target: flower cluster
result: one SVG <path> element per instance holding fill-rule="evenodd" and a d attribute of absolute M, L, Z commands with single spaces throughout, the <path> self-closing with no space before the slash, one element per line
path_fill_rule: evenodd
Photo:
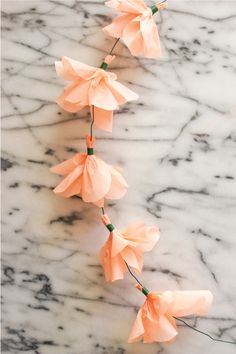
<path fill-rule="evenodd" d="M 63 93 L 57 100 L 58 105 L 69 112 L 77 112 L 87 106 L 89 106 L 92 111 L 93 108 L 92 116 L 94 116 L 95 124 L 98 128 L 107 131 L 112 131 L 112 125 L 113 111 L 117 109 L 121 105 L 129 101 L 137 99 L 138 95 L 117 81 L 117 77 L 116 74 L 106 71 L 108 64 L 110 64 L 115 57 L 110 55 L 108 55 L 104 60 L 101 68 L 96 68 L 74 60 L 64 56 L 61 61 L 55 63 L 57 73 L 59 77 L 72 82 L 65 88 Z"/>
<path fill-rule="evenodd" d="M 103 161 L 94 154 L 93 144 L 95 139 L 88 135 L 86 139 L 87 145 L 87 154 L 83 153 L 77 153 L 74 157 L 51 168 L 51 171 L 60 175 L 65 176 L 64 180 L 54 189 L 54 192 L 59 195 L 66 198 L 71 197 L 76 195 L 81 197 L 84 202 L 92 203 L 100 207 L 104 207 L 104 199 L 119 199 L 125 194 L 128 186 L 118 169 L 109 165 Z"/>
<path fill-rule="evenodd" d="M 121 38 L 129 49 L 132 55 L 137 56 L 143 56 L 149 58 L 159 58 L 161 54 L 160 43 L 157 27 L 153 18 L 153 15 L 158 11 L 163 10 L 166 6 L 165 2 L 155 4 L 149 7 L 145 4 L 143 0 L 113 0 L 106 2 L 106 5 L 119 11 L 124 14 L 117 18 L 109 25 L 104 28 L 104 32 L 115 38 Z"/>
<path fill-rule="evenodd" d="M 168 342 L 174 339 L 177 335 L 176 317 L 182 317 L 190 315 L 200 315 L 198 316 L 206 315 L 212 302 L 212 295 L 210 291 L 168 291 L 153 293 L 154 292 L 149 292 L 138 284 L 136 287 L 146 295 L 146 299 L 138 313 L 129 337 L 129 343 L 135 342 L 143 339 L 144 343 L 150 343 L 154 341 L 159 342 Z"/>
<path fill-rule="evenodd" d="M 102 221 L 110 232 L 110 234 L 107 241 L 103 247 L 100 256 L 102 265 L 104 269 L 105 277 L 107 281 L 114 281 L 119 279 L 123 279 L 124 275 L 127 271 L 127 265 L 133 269 L 138 274 L 140 274 L 143 266 L 143 260 L 142 253 L 151 251 L 159 239 L 159 229 L 156 227 L 148 227 L 142 221 L 131 225 L 125 230 L 122 232 L 116 229 L 111 223 L 109 218 L 106 214 L 102 216 Z"/>
<path fill-rule="evenodd" d="M 111 52 L 104 60 L 99 69 L 66 57 L 56 63 L 56 70 L 59 77 L 71 82 L 57 100 L 58 105 L 69 112 L 77 112 L 88 106 L 91 112 L 92 121 L 90 132 L 86 139 L 87 153 L 78 153 L 73 157 L 51 168 L 52 172 L 61 175 L 63 179 L 54 190 L 55 194 L 67 198 L 78 195 L 84 202 L 92 203 L 101 208 L 103 212 L 102 221 L 109 231 L 109 235 L 100 253 L 101 264 L 107 281 L 112 282 L 123 278 L 125 273 L 134 271 L 138 276 L 141 272 L 143 267 L 143 253 L 151 251 L 159 239 L 159 229 L 154 226 L 147 226 L 142 222 L 138 222 L 129 226 L 123 231 L 116 229 L 104 212 L 105 199 L 121 199 L 126 192 L 128 186 L 119 169 L 108 164 L 94 154 L 94 144 L 95 140 L 92 134 L 93 122 L 97 128 L 111 132 L 112 128 L 113 111 L 126 102 L 138 99 L 138 95 L 118 81 L 114 73 L 107 71 L 108 66 L 115 58 Z M 138 288 L 146 296 L 146 300 L 139 311 L 130 334 L 129 342 L 134 342 L 142 339 L 146 343 L 171 341 L 177 334 L 177 329 L 175 321 L 176 316 L 184 316 L 192 314 L 201 315 L 205 314 L 209 308 L 213 297 L 209 291 L 167 291 L 154 293 L 150 292 L 139 283 Z M 112 0 L 105 3 L 110 7 L 114 8 L 123 14 L 115 19 L 112 23 L 104 28 L 104 32 L 116 38 L 122 39 L 133 55 L 139 55 L 149 58 L 156 58 L 160 56 L 160 44 L 157 27 L 154 21 L 153 15 L 166 7 L 165 0 L 160 4 L 154 4 L 150 8 L 141 0 Z"/>

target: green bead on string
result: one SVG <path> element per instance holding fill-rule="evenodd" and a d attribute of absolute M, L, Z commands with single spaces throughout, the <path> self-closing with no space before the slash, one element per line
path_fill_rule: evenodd
<path fill-rule="evenodd" d="M 150 293 L 149 292 L 147 288 L 143 287 L 142 286 L 142 290 L 141 288 L 143 294 L 146 296 Z"/>
<path fill-rule="evenodd" d="M 116 228 L 110 223 L 111 224 L 108 224 L 106 225 L 107 229 L 111 232 Z"/>
<path fill-rule="evenodd" d="M 94 149 L 89 147 L 87 149 L 87 155 L 93 155 L 94 153 Z"/>
<path fill-rule="evenodd" d="M 150 8 L 152 12 L 153 15 L 157 12 L 159 11 L 157 6 L 155 4 L 151 6 L 150 7 Z"/>
<path fill-rule="evenodd" d="M 106 70 L 108 66 L 109 65 L 105 62 L 103 62 L 100 67 L 101 69 Z"/>

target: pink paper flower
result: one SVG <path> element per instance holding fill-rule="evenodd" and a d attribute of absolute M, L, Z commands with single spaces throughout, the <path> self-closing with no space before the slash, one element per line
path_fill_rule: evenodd
<path fill-rule="evenodd" d="M 87 154 L 78 153 L 72 158 L 58 165 L 51 168 L 51 171 L 60 175 L 65 176 L 64 180 L 54 189 L 54 193 L 66 198 L 76 195 L 81 197 L 85 202 L 93 203 L 101 208 L 104 204 L 104 198 L 109 199 L 120 199 L 126 192 L 128 186 L 125 180 L 117 169 L 109 165 L 94 155 L 93 148 L 94 139 L 91 140 L 90 136 L 87 136 Z"/>
<path fill-rule="evenodd" d="M 108 6 L 113 8 L 125 14 L 114 19 L 111 24 L 103 28 L 104 32 L 113 37 L 117 38 L 121 38 L 129 49 L 132 55 L 137 56 L 143 56 L 149 58 L 159 58 L 161 50 L 160 47 L 160 42 L 157 27 L 153 18 L 153 13 L 166 7 L 165 3 L 153 5 L 150 9 L 143 0 L 112 0 L 105 3 Z"/>
<path fill-rule="evenodd" d="M 90 66 L 74 60 L 67 57 L 63 57 L 62 60 L 55 63 L 57 73 L 59 77 L 72 82 L 64 90 L 64 92 L 57 100 L 58 105 L 67 111 L 72 112 L 77 112 L 86 106 L 90 107 L 94 114 L 94 122 L 97 128 L 107 131 L 112 131 L 112 127 L 113 111 L 119 108 L 117 107 L 129 101 L 137 99 L 138 95 L 117 81 L 117 77 L 115 73 L 108 72 L 103 69 Z M 115 58 L 109 54 L 104 61 L 103 66 L 108 64 Z"/>
<path fill-rule="evenodd" d="M 159 229 L 156 227 L 149 227 L 141 222 L 130 225 L 124 232 L 122 232 L 114 228 L 107 215 L 102 215 L 102 221 L 110 231 L 109 238 L 101 250 L 100 257 L 104 271 L 106 280 L 110 282 L 120 279 L 123 279 L 124 275 L 127 271 L 126 263 L 139 275 L 143 266 L 143 252 L 148 252 L 152 249 L 159 239 Z"/>
<path fill-rule="evenodd" d="M 145 301 L 139 311 L 128 340 L 129 343 L 137 342 L 143 339 L 143 343 L 160 342 L 165 342 L 173 340 L 178 334 L 175 317 L 182 317 L 190 315 L 206 315 L 211 305 L 213 297 L 210 291 L 205 290 L 201 291 L 167 291 L 155 293 L 147 293 Z M 147 291 L 146 289 L 142 289 L 139 283 L 136 287 L 140 290 Z"/>

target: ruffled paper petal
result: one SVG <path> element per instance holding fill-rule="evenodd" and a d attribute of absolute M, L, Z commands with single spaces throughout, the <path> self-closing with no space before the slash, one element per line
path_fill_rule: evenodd
<path fill-rule="evenodd" d="M 169 307 L 169 313 L 174 316 L 180 317 L 194 314 L 197 315 L 206 315 L 212 303 L 213 297 L 211 292 L 203 290 L 204 291 L 185 291 L 165 292 L 162 294 L 164 298 L 172 297 L 172 301 Z"/>
<path fill-rule="evenodd" d="M 51 168 L 51 172 L 59 174 L 63 176 L 66 176 L 64 180 L 54 189 L 54 193 L 66 198 L 68 198 L 74 195 L 79 195 L 81 191 L 82 176 L 84 168 L 84 163 L 86 160 L 87 155 L 83 154 L 76 154 L 73 158 Z"/>
<path fill-rule="evenodd" d="M 102 109 L 97 107 L 94 107 L 94 111 L 95 125 L 97 128 L 105 131 L 110 132 L 112 131 L 113 115 L 113 111 L 105 110 Z M 92 106 L 90 109 L 92 113 Z"/>
<path fill-rule="evenodd" d="M 160 316 L 159 320 L 155 322 L 151 321 L 147 318 L 143 319 L 145 330 L 144 334 L 143 335 L 143 342 L 145 343 L 160 342 L 166 342 L 170 341 L 174 339 L 178 333 L 175 327 L 171 323 L 165 316 Z"/>
<path fill-rule="evenodd" d="M 90 104 L 102 109 L 109 110 L 114 110 L 118 108 L 118 103 L 108 86 L 103 79 L 97 86 L 90 86 L 89 93 L 89 100 Z"/>
<path fill-rule="evenodd" d="M 108 263 L 108 267 L 106 271 L 105 269 L 105 277 L 107 281 L 113 282 L 124 278 L 124 275 L 127 270 L 126 271 L 126 266 L 123 260 L 119 254 L 118 256 L 114 257 L 112 261 Z"/>
<path fill-rule="evenodd" d="M 143 339 L 143 343 L 162 342 L 166 342 L 172 340 L 178 333 L 174 324 L 171 323 L 166 317 L 162 316 L 155 321 L 151 319 L 145 305 L 139 310 L 139 311 L 136 319 L 133 326 L 129 337 L 128 342 L 131 343 L 139 341 Z"/>
<path fill-rule="evenodd" d="M 73 113 L 80 111 L 85 106 L 78 103 L 71 102 L 67 100 L 67 95 L 73 90 L 74 90 L 77 85 L 77 83 L 72 83 L 65 88 L 62 95 L 58 97 L 56 101 L 58 105 L 66 111 Z"/>
<path fill-rule="evenodd" d="M 109 239 L 102 249 L 100 255 L 101 263 L 103 267 L 105 275 L 106 280 L 112 282 L 121 279 L 123 279 L 124 275 L 127 271 L 127 267 L 125 262 L 136 271 L 137 274 L 140 274 L 141 269 L 143 265 L 143 261 L 141 255 L 137 254 L 137 255 L 127 246 L 127 242 L 123 239 L 117 236 L 112 233 L 109 237 Z"/>
<path fill-rule="evenodd" d="M 129 226 L 124 232 L 125 238 L 133 242 L 137 247 L 137 248 L 143 252 L 147 252 L 152 250 L 155 245 L 158 241 L 160 237 L 160 233 L 158 227 L 154 227 L 146 226 L 144 223 L 140 222 L 139 223 L 135 223 Z"/>
<path fill-rule="evenodd" d="M 108 165 L 94 155 L 92 155 L 87 157 L 86 162 L 84 168 L 81 195 L 82 193 L 82 199 L 86 202 L 96 202 L 103 198 L 108 192 L 110 188 L 111 182 L 111 176 Z"/>
<path fill-rule="evenodd" d="M 143 335 L 145 331 L 142 320 L 142 310 L 141 308 L 138 312 L 137 316 L 132 328 L 129 336 L 128 343 L 132 343 L 137 342 L 142 340 Z"/>
<path fill-rule="evenodd" d="M 57 194 L 63 197 L 68 198 L 74 195 L 78 195 L 81 193 L 82 179 L 83 168 L 82 164 L 81 166 L 77 166 L 66 178 L 53 190 L 55 194 Z"/>
<path fill-rule="evenodd" d="M 125 14 L 114 19 L 111 24 L 110 24 L 103 28 L 103 31 L 108 35 L 115 38 L 119 38 L 122 36 L 124 28 L 127 27 L 125 26 L 137 16 L 135 15 L 129 14 Z"/>
<path fill-rule="evenodd" d="M 85 107 L 78 104 L 75 104 L 68 102 L 64 99 L 64 96 L 60 96 L 56 101 L 56 102 L 59 106 L 60 107 L 66 111 L 66 112 L 73 113 L 79 112 L 80 110 L 84 108 Z"/>
<path fill-rule="evenodd" d="M 123 278 L 126 271 L 126 266 L 123 260 L 119 254 L 113 258 L 111 254 L 113 237 L 111 233 L 108 240 L 101 250 L 100 255 L 101 264 L 102 264 L 105 276 L 106 281 L 112 282 Z"/>
<path fill-rule="evenodd" d="M 111 256 L 114 257 L 120 253 L 121 253 L 122 250 L 128 246 L 129 246 L 129 242 L 123 238 L 123 236 L 119 231 L 115 229 L 112 233 L 111 251 Z"/>
<path fill-rule="evenodd" d="M 85 106 L 89 105 L 90 100 L 89 99 L 88 92 L 90 88 L 91 84 L 91 82 L 89 81 L 82 81 L 82 79 L 78 86 L 78 84 L 73 84 L 69 86 L 67 90 L 64 91 L 64 93 L 63 97 L 66 102 L 71 104 L 75 104 L 81 106 Z"/>
<path fill-rule="evenodd" d="M 105 197 L 108 199 L 119 199 L 123 197 L 127 191 L 128 186 L 126 182 L 119 171 L 113 167 L 111 166 L 110 165 L 111 181 L 111 185 L 109 190 Z"/>
<path fill-rule="evenodd" d="M 109 88 L 111 92 L 117 103 L 117 105 L 121 105 L 129 101 L 137 100 L 139 96 L 134 92 L 122 84 L 116 81 L 107 80 L 107 85 Z"/>
<path fill-rule="evenodd" d="M 131 52 L 132 55 L 137 56 L 144 56 L 148 58 L 159 58 L 161 54 L 160 43 L 157 27 L 154 21 L 152 16 L 144 18 L 138 17 L 129 22 L 124 29 L 122 37 L 125 43 Z"/>
<path fill-rule="evenodd" d="M 63 78 L 64 80 L 73 81 L 79 78 L 81 78 L 85 80 L 87 80 L 93 77 L 97 70 L 97 68 L 88 65 L 77 61 L 65 56 L 63 56 L 61 61 L 56 61 L 55 64 L 56 71 L 59 77 Z"/>
<path fill-rule="evenodd" d="M 159 38 L 157 27 L 152 17 L 148 18 L 146 18 L 142 21 L 140 23 L 140 29 L 142 36 L 142 41 L 143 45 L 142 52 L 140 52 L 140 55 L 143 55 L 148 58 L 159 58 L 161 55 L 160 39 Z"/>
<path fill-rule="evenodd" d="M 88 155 L 79 153 L 74 156 L 74 157 L 59 164 L 52 167 L 51 167 L 50 171 L 57 174 L 64 176 L 69 174 L 70 173 L 75 169 L 75 167 L 79 165 L 83 165 L 86 159 L 87 156 Z"/>
<path fill-rule="evenodd" d="M 140 18 L 135 18 L 126 25 L 123 32 L 122 38 L 124 42 L 129 49 L 132 55 L 137 56 L 142 55 L 144 51 L 144 43 L 142 34 L 140 30 Z"/>

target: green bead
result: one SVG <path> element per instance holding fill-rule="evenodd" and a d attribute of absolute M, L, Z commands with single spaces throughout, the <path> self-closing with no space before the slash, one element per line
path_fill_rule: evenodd
<path fill-rule="evenodd" d="M 94 149 L 92 148 L 87 148 L 87 154 L 89 155 L 93 155 L 94 153 Z"/>
<path fill-rule="evenodd" d="M 158 9 L 156 5 L 152 5 L 150 8 L 152 12 L 153 16 L 157 11 L 158 13 Z"/>
<path fill-rule="evenodd" d="M 150 293 L 149 292 L 147 288 L 143 287 L 142 289 L 142 293 L 146 296 Z"/>
<path fill-rule="evenodd" d="M 108 224 L 107 226 L 106 224 L 107 229 L 111 232 L 115 229 L 113 225 L 112 224 Z"/>
<path fill-rule="evenodd" d="M 104 62 L 101 64 L 101 68 L 104 70 L 106 70 L 108 66 L 108 64 Z"/>

